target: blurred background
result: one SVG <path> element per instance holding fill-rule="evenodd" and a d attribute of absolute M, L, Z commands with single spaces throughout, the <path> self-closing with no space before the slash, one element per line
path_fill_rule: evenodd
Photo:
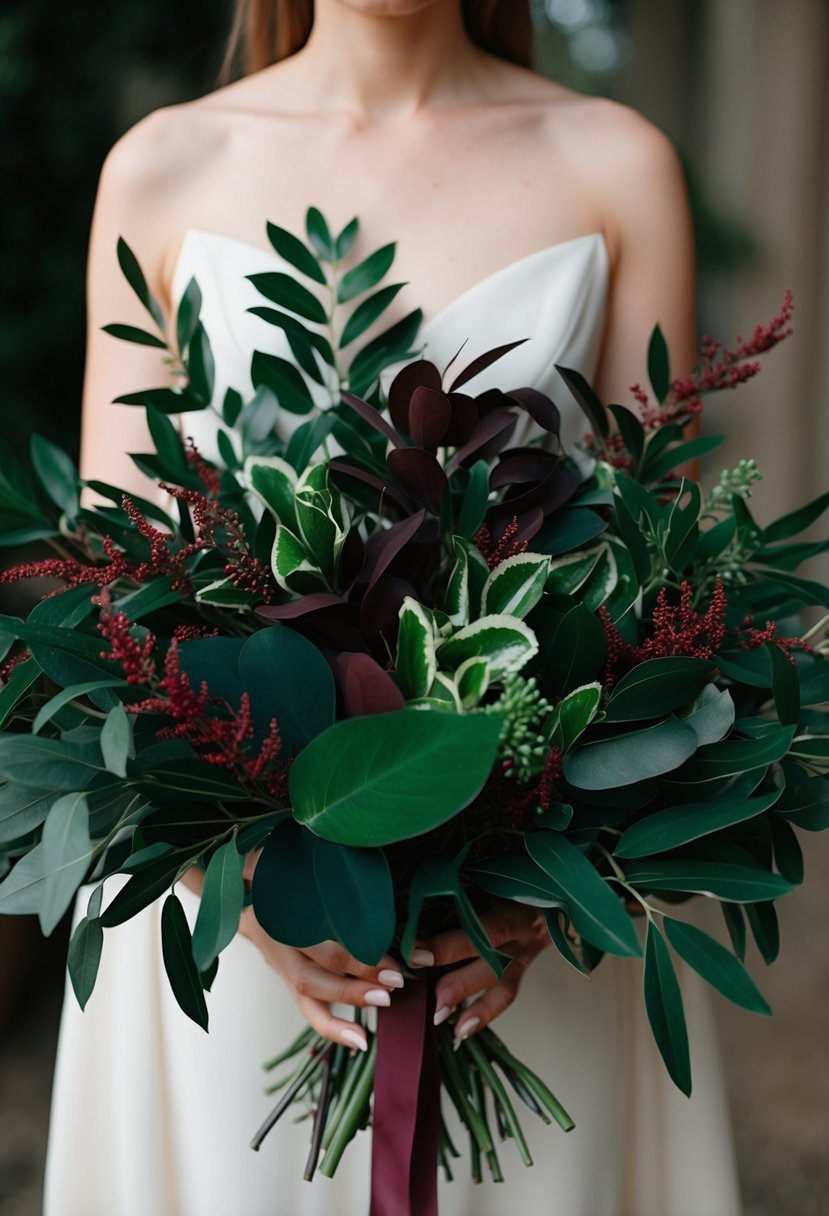
<path fill-rule="evenodd" d="M 761 523 L 829 487 L 829 2 L 823 0 L 545 0 L 534 0 L 538 70 L 584 92 L 606 94 L 637 108 L 671 136 L 684 158 L 696 224 L 699 280 L 698 329 L 728 343 L 776 314 L 786 286 L 794 290 L 794 335 L 765 359 L 763 373 L 733 399 L 721 394 L 711 406 L 711 426 L 731 432 L 716 467 L 732 466 L 743 455 L 755 456 L 764 475 L 752 504 Z M 98 171 L 111 143 L 149 110 L 196 96 L 213 88 L 229 20 L 229 0 L 126 0 L 59 7 L 49 0 L 5 0 L 0 15 L 0 160 L 4 166 L 0 271 L 0 362 L 5 436 L 22 451 L 32 428 L 75 450 L 83 368 L 85 254 Z M 771 1023 L 745 1014 L 713 995 L 730 1090 L 747 1216 L 827 1216 L 829 1203 L 829 840 L 807 837 L 807 884 L 781 903 L 782 957 L 767 974 L 755 950 L 749 964 L 776 1013 Z M 28 918 L 0 918 L 0 1216 L 37 1216 L 67 935 L 65 924 L 45 944 Z M 810 574 L 825 581 L 828 569 L 817 565 Z"/>

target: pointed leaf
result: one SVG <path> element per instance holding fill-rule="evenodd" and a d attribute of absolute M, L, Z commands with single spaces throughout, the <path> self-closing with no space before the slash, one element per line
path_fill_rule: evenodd
<path fill-rule="evenodd" d="M 722 945 L 706 933 L 690 924 L 666 917 L 663 923 L 668 942 L 682 959 L 727 999 L 741 1007 L 762 1015 L 771 1016 L 771 1009 L 760 993 L 744 966 Z"/>
<path fill-rule="evenodd" d="M 103 945 L 103 929 L 99 919 L 84 917 L 78 922 L 69 944 L 67 959 L 67 967 L 72 986 L 81 1009 L 84 1009 L 93 990 L 99 966 Z"/>
<path fill-rule="evenodd" d="M 235 840 L 231 839 L 215 851 L 206 870 L 192 942 L 192 952 L 198 971 L 203 972 L 210 968 L 220 953 L 233 939 L 237 931 L 244 902 L 243 868 L 244 859 L 239 853 Z"/>
<path fill-rule="evenodd" d="M 301 240 L 288 231 L 268 221 L 266 228 L 268 238 L 272 246 L 279 255 L 302 273 L 323 286 L 326 282 L 326 277 L 316 258 Z"/>
<path fill-rule="evenodd" d="M 170 894 L 163 905 L 161 919 L 162 953 L 165 969 L 177 1002 L 184 1013 L 206 1031 L 208 1027 L 208 1013 L 200 977 L 193 959 L 190 930 L 183 907 L 177 896 Z"/>
<path fill-rule="evenodd" d="M 690 1096 L 692 1088 L 688 1039 L 681 993 L 669 952 L 662 936 L 652 920 L 648 925 L 644 977 L 644 994 L 646 1009 L 655 1040 L 672 1080 L 686 1096 Z"/>

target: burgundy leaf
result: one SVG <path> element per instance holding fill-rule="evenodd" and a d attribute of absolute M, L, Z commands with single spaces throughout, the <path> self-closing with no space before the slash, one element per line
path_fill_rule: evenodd
<path fill-rule="evenodd" d="M 412 505 L 411 500 L 403 494 L 387 481 L 368 471 L 340 460 L 330 460 L 329 465 L 329 470 L 339 474 L 349 476 L 377 490 L 380 495 L 390 499 L 394 502 L 404 511 L 408 514 Z"/>
<path fill-rule="evenodd" d="M 529 340 L 524 338 L 494 348 L 477 357 L 457 376 L 450 386 L 450 392 L 459 388 L 511 350 Z"/>
<path fill-rule="evenodd" d="M 386 436 L 396 448 L 404 446 L 403 441 L 397 431 L 392 427 L 375 407 L 362 399 L 342 389 L 341 394 L 342 401 L 349 406 L 375 429 Z"/>
<path fill-rule="evenodd" d="M 481 418 L 494 411 L 514 410 L 516 403 L 509 398 L 500 388 L 490 388 L 476 395 L 474 399 Z"/>
<path fill-rule="evenodd" d="M 533 388 L 529 387 L 523 387 L 509 391 L 506 395 L 519 403 L 522 407 L 542 429 L 554 434 L 558 437 L 560 428 L 560 412 L 551 399 Z"/>
<path fill-rule="evenodd" d="M 405 700 L 401 691 L 390 675 L 368 654 L 345 652 L 338 655 L 333 664 L 333 670 L 342 698 L 346 717 L 354 717 L 394 711 L 405 707 Z"/>
<path fill-rule="evenodd" d="M 502 453 L 490 476 L 490 484 L 493 489 L 507 486 L 540 481 L 549 476 L 559 462 L 559 457 L 543 449 L 528 447 L 520 447 L 507 450 Z"/>
<path fill-rule="evenodd" d="M 412 395 L 409 404 L 409 433 L 416 446 L 434 452 L 443 439 L 452 418 L 452 409 L 448 395 L 440 391 L 425 387 L 418 387 Z"/>
<path fill-rule="evenodd" d="M 348 530 L 340 553 L 338 565 L 338 573 L 340 584 L 350 586 L 359 577 L 364 565 L 366 546 L 360 534 L 359 528 L 355 525 Z"/>
<path fill-rule="evenodd" d="M 378 643 L 381 639 L 386 647 L 395 647 L 399 625 L 399 612 L 404 600 L 408 596 L 416 596 L 415 589 L 408 580 L 388 573 L 374 585 L 366 594 L 360 606 L 359 620 L 362 631 L 365 637 Z"/>
<path fill-rule="evenodd" d="M 545 517 L 556 511 L 573 497 L 580 484 L 580 474 L 560 463 L 548 477 L 523 493 L 506 499 L 492 508 L 492 518 L 505 519 L 507 523 L 516 515 L 520 515 L 530 507 L 540 506 Z"/>
<path fill-rule="evenodd" d="M 421 359 L 408 364 L 397 373 L 390 386 L 388 396 L 389 413 L 395 426 L 404 433 L 410 434 L 409 423 L 409 403 L 415 390 L 421 387 L 437 390 L 441 390 L 441 377 L 438 368 L 428 360 Z"/>
<path fill-rule="evenodd" d="M 267 605 L 256 609 L 256 613 L 264 619 L 275 621 L 296 619 L 308 614 L 316 612 L 323 608 L 339 607 L 347 608 L 346 601 L 341 597 L 332 593 L 320 592 L 309 594 L 283 604 Z"/>
<path fill-rule="evenodd" d="M 449 370 L 453 365 L 461 354 L 469 339 L 467 337 L 445 366 L 441 378 L 441 383 L 449 371 Z"/>
<path fill-rule="evenodd" d="M 447 467 L 447 471 L 450 475 L 460 465 L 469 463 L 482 455 L 493 441 L 499 440 L 498 447 L 506 443 L 517 422 L 517 416 L 509 411 L 493 411 L 481 419 L 474 429 L 468 441 L 457 449 Z"/>
<path fill-rule="evenodd" d="M 388 466 L 396 478 L 410 494 L 429 509 L 436 513 L 440 510 L 447 484 L 446 474 L 434 455 L 419 448 L 410 447 L 403 449 L 396 449 L 389 453 L 387 460 Z"/>
<path fill-rule="evenodd" d="M 479 419 L 479 410 L 475 400 L 466 394 L 460 393 L 449 393 L 448 398 L 451 408 L 451 419 L 443 440 L 446 445 L 456 447 L 466 443 L 470 437 Z"/>
<path fill-rule="evenodd" d="M 416 514 L 393 525 L 382 532 L 373 534 L 367 543 L 366 550 L 366 571 L 368 575 L 368 586 L 369 590 L 387 569 L 399 552 L 412 540 L 422 524 L 426 516 L 425 510 L 420 510 Z"/>

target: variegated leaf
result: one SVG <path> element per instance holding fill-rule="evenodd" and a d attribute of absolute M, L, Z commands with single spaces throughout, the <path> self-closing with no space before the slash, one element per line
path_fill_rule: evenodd
<path fill-rule="evenodd" d="M 421 698 L 427 696 L 437 673 L 433 620 L 427 609 L 410 597 L 406 597 L 399 613 L 399 628 L 395 669 L 398 680 L 407 698 Z"/>
<path fill-rule="evenodd" d="M 499 564 L 489 575 L 482 591 L 481 610 L 483 614 L 507 614 L 522 619 L 539 601 L 544 591 L 546 579 L 550 568 L 550 557 L 531 553 L 521 553 L 508 558 Z"/>

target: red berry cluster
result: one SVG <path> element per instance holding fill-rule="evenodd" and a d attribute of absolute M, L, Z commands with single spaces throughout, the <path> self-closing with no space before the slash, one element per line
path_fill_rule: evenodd
<path fill-rule="evenodd" d="M 518 520 L 515 515 L 498 541 L 494 542 L 488 527 L 483 523 L 472 540 L 484 557 L 490 570 L 494 569 L 506 559 L 526 551 L 528 546 L 528 540 L 515 540 L 519 527 Z"/>
<path fill-rule="evenodd" d="M 113 612 L 109 588 L 105 586 L 94 600 L 103 607 L 97 623 L 97 628 L 103 639 L 108 642 L 109 648 L 100 652 L 100 657 L 119 663 L 129 685 L 151 685 L 156 673 L 156 664 L 153 656 L 157 642 L 155 635 L 147 629 L 144 639 L 140 641 L 133 636 L 133 623 L 123 611 Z"/>

